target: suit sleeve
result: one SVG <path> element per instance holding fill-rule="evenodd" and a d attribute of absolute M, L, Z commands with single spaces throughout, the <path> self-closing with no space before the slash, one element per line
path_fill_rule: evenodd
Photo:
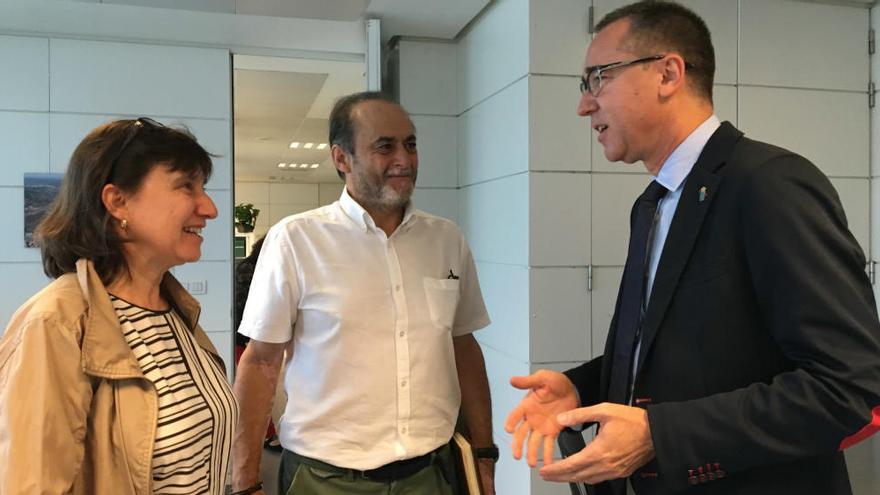
<path fill-rule="evenodd" d="M 687 468 L 715 457 L 731 473 L 834 452 L 870 435 L 880 427 L 880 331 L 872 289 L 864 271 L 865 257 L 849 230 L 837 195 L 827 178 L 807 161 L 792 154 L 775 158 L 754 169 L 739 197 L 741 239 L 754 294 L 743 294 L 756 300 L 761 323 L 792 366 L 769 381 L 691 401 L 663 403 L 647 407 L 661 475 L 676 488 L 685 488 Z"/>
<path fill-rule="evenodd" d="M 91 381 L 82 370 L 77 330 L 66 328 L 49 317 L 33 319 L 20 329 L 7 330 L 14 333 L 0 345 L 0 455 L 0 493 L 5 495 L 34 494 L 66 494 L 70 492 L 83 463 L 87 418 L 92 396 Z"/>

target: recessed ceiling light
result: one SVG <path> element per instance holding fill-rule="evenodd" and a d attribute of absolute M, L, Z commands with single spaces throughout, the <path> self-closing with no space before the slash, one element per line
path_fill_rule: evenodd
<path fill-rule="evenodd" d="M 278 167 L 280 168 L 284 168 L 288 165 L 285 163 L 278 163 Z"/>
<path fill-rule="evenodd" d="M 318 166 L 321 164 L 316 163 L 313 164 L 309 167 L 313 169 L 320 167 Z"/>
<path fill-rule="evenodd" d="M 299 142 L 291 142 L 289 146 L 289 148 L 299 148 L 300 144 Z"/>
<path fill-rule="evenodd" d="M 314 143 L 310 142 L 308 142 L 303 145 L 303 148 L 307 149 L 311 149 L 314 145 Z"/>
<path fill-rule="evenodd" d="M 319 143 L 316 148 L 319 150 L 321 150 L 325 149 L 328 145 L 327 143 Z"/>
<path fill-rule="evenodd" d="M 308 164 L 304 163 L 299 165 L 299 168 L 307 168 L 308 166 Z"/>

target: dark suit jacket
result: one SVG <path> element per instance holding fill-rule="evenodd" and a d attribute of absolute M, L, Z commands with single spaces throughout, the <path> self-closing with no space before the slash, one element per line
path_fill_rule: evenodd
<path fill-rule="evenodd" d="M 643 337 L 632 405 L 646 407 L 657 458 L 630 477 L 638 493 L 787 494 L 851 494 L 842 449 L 880 427 L 880 327 L 861 249 L 849 231 L 838 196 L 826 177 L 805 159 L 786 150 L 748 139 L 726 121 L 711 137 L 686 181 L 659 263 L 642 332 Z M 606 401 L 612 359 L 599 358 L 566 372 L 576 386 L 584 405 Z M 604 355 L 611 356 L 618 317 L 616 309 Z M 599 492 L 611 493 L 611 482 L 599 486 Z"/>

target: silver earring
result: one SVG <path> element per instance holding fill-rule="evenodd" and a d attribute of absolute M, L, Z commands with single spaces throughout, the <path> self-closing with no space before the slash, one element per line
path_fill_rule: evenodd
<path fill-rule="evenodd" d="M 121 229 L 124 231 L 127 229 L 128 223 L 126 219 L 122 219 L 120 225 Z"/>

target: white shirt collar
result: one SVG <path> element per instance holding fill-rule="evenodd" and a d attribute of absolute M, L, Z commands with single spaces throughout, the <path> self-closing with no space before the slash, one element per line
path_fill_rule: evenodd
<path fill-rule="evenodd" d="M 356 201 L 351 197 L 347 191 L 347 187 L 344 187 L 339 202 L 340 206 L 345 214 L 358 225 L 366 230 L 371 230 L 376 228 L 376 224 L 368 212 Z M 407 224 L 415 211 L 412 199 L 406 205 L 403 219 L 399 228 Z"/>
<path fill-rule="evenodd" d="M 705 145 L 720 125 L 720 121 L 714 113 L 692 132 L 672 153 L 663 164 L 655 180 L 670 191 L 676 191 L 683 183 L 695 164 Z"/>

